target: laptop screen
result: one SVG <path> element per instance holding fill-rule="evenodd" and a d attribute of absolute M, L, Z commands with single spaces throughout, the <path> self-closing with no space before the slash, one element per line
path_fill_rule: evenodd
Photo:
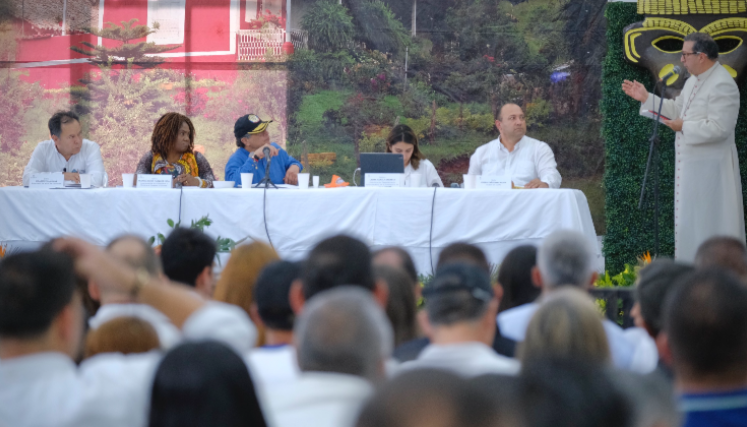
<path fill-rule="evenodd" d="M 404 173 L 404 160 L 402 154 L 386 153 L 360 153 L 361 177 L 361 185 L 365 187 L 365 173 Z"/>

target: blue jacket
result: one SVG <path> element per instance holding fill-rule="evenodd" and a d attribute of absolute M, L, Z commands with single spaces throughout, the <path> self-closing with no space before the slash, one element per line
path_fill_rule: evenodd
<path fill-rule="evenodd" d="M 249 152 L 245 148 L 241 147 L 229 158 L 225 168 L 225 181 L 235 181 L 235 186 L 241 185 L 241 173 L 254 173 L 253 182 L 255 184 L 264 179 L 267 160 L 265 157 L 256 162 L 254 158 L 249 156 Z M 278 155 L 271 158 L 269 174 L 271 181 L 276 184 L 284 184 L 283 180 L 289 167 L 296 164 L 300 170 L 304 170 L 302 164 L 291 156 L 283 149 L 275 143 L 270 144 L 278 149 Z"/>

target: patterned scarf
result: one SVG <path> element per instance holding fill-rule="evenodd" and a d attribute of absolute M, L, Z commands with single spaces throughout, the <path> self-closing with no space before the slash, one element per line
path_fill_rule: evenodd
<path fill-rule="evenodd" d="M 185 152 L 176 163 L 172 164 L 168 163 L 160 154 L 154 154 L 151 169 L 154 174 L 167 174 L 177 176 L 185 173 L 195 177 L 197 177 L 199 172 L 194 153 Z"/>

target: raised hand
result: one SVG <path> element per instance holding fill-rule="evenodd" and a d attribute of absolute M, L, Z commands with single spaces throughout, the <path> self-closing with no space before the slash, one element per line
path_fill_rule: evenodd
<path fill-rule="evenodd" d="M 624 80 L 622 84 L 622 89 L 625 93 L 625 94 L 638 101 L 643 103 L 647 100 L 648 96 L 648 92 L 644 86 L 639 82 L 635 81 Z"/>

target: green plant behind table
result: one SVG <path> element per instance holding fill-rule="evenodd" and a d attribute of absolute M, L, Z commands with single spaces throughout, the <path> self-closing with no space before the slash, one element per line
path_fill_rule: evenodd
<path fill-rule="evenodd" d="M 229 238 L 225 238 L 218 236 L 215 241 L 217 250 L 217 253 L 230 253 L 236 246 L 249 238 L 248 236 L 238 241 Z M 213 222 L 207 215 L 197 220 L 191 220 L 189 228 L 196 229 L 203 232 L 205 228 L 211 226 Z M 151 236 L 148 240 L 148 244 L 152 245 L 158 242 L 158 246 L 162 246 L 166 238 L 165 234 L 159 233 L 155 236 Z M 167 221 L 168 226 L 173 230 L 181 226 L 181 221 L 177 222 L 169 218 Z"/>

